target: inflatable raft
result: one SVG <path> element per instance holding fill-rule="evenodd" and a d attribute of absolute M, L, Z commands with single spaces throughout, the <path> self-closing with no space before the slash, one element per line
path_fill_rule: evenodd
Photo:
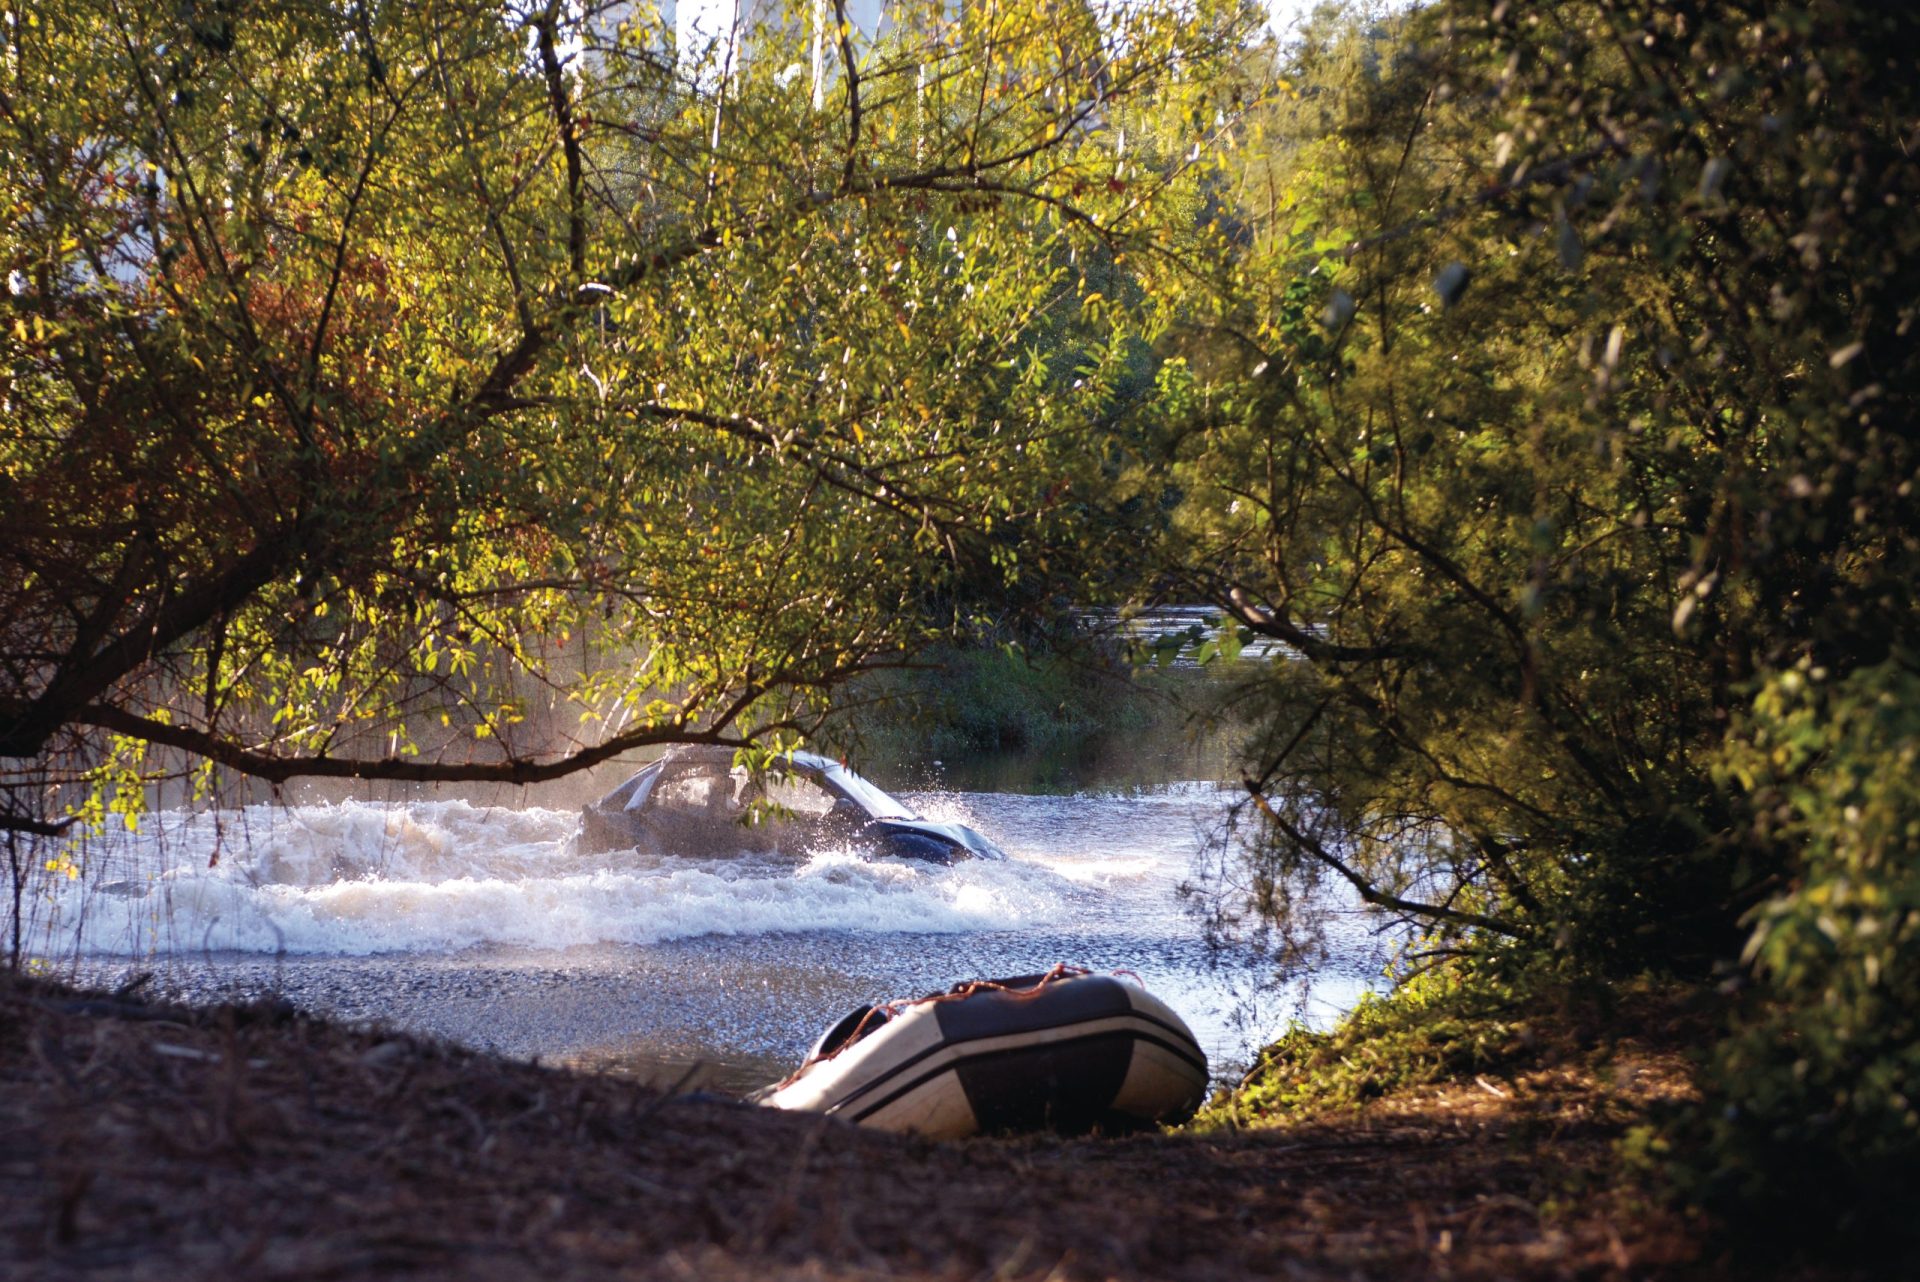
<path fill-rule="evenodd" d="M 799 1072 L 757 1097 L 766 1106 L 823 1113 L 877 1129 L 956 1139 L 978 1133 L 1048 1129 L 1068 1132 L 1127 1129 L 1188 1118 L 1203 1100 L 1208 1078 L 1205 1055 L 1180 1017 L 1136 982 L 1057 967 L 1045 975 L 966 983 L 927 998 L 856 1009 L 823 1034 Z"/>

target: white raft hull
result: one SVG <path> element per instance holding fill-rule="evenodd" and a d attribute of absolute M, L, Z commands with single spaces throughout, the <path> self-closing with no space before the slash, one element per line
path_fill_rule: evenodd
<path fill-rule="evenodd" d="M 1185 1119 L 1201 1104 L 1208 1080 L 1205 1056 L 1181 1017 L 1138 985 L 1101 974 L 1048 979 L 1011 980 L 958 997 L 946 996 L 910 1005 L 851 1044 L 814 1061 L 759 1102 L 769 1106 L 825 1114 L 879 1129 L 945 1139 L 1005 1131 L 1119 1129 Z"/>

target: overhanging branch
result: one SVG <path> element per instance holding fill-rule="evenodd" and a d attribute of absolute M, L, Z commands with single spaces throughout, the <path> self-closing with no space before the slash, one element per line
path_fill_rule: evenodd
<path fill-rule="evenodd" d="M 40 820 L 10 813 L 0 814 L 0 831 L 43 837 L 57 837 L 67 831 L 77 820 L 78 816 L 71 816 L 55 821 Z"/>
<path fill-rule="evenodd" d="M 1228 595 L 1228 610 L 1236 620 L 1257 634 L 1286 643 L 1310 660 L 1333 663 L 1359 663 L 1409 657 L 1407 647 L 1390 644 L 1360 647 L 1330 642 L 1301 627 L 1290 618 L 1284 606 L 1277 608 L 1254 602 L 1242 588 L 1236 585 L 1230 588 Z"/>
<path fill-rule="evenodd" d="M 1524 937 L 1526 932 L 1517 925 L 1484 915 L 1440 905 L 1417 903 L 1381 890 L 1311 836 L 1286 819 L 1265 797 L 1257 781 L 1246 778 L 1243 782 L 1257 809 L 1291 841 L 1338 874 L 1351 885 L 1366 903 L 1431 920 L 1445 921 L 1516 938 Z"/>
<path fill-rule="evenodd" d="M 588 768 L 635 749 L 676 744 L 700 744 L 731 747 L 749 746 L 750 737 L 727 731 L 743 708 L 737 702 L 713 725 L 700 731 L 683 725 L 650 726 L 618 734 L 598 744 L 555 757 L 467 763 L 426 762 L 406 758 L 286 757 L 249 748 L 204 730 L 157 721 L 108 705 L 92 705 L 79 711 L 72 721 L 189 752 L 252 777 L 277 784 L 296 777 L 341 778 L 427 783 L 489 782 L 522 785 L 550 781 Z"/>

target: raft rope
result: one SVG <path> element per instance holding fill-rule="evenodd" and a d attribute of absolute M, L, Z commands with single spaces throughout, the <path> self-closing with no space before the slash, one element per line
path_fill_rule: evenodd
<path fill-rule="evenodd" d="M 877 1015 L 879 1024 L 889 1022 L 901 1012 L 916 1007 L 964 1000 L 983 992 L 998 992 L 1016 1000 L 1032 999 L 1048 985 L 1061 980 L 1083 977 L 1093 973 L 1088 967 L 1057 962 L 1051 969 L 1034 979 L 1030 986 L 1017 987 L 1001 981 L 976 979 L 959 983 L 947 991 L 917 998 L 900 998 L 873 1005 L 847 1038 L 827 1053 L 808 1057 L 794 1072 L 774 1086 L 769 1094 L 782 1090 L 798 1080 L 817 1064 L 830 1061 L 862 1039 Z M 1138 974 L 1130 970 L 1113 970 L 1111 975 L 1130 979 L 1144 989 L 1145 983 Z"/>

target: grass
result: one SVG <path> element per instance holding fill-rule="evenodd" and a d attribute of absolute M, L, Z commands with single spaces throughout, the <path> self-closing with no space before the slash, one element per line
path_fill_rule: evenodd
<path fill-rule="evenodd" d="M 1610 986 L 1527 985 L 1460 970 L 1429 971 L 1386 995 L 1368 994 L 1335 1029 L 1323 1033 L 1296 1026 L 1263 1050 L 1239 1087 L 1214 1098 L 1193 1125 L 1203 1129 L 1291 1122 L 1355 1110 L 1375 1100 L 1424 1088 L 1570 1069 L 1605 1077 L 1615 1072 L 1620 1055 L 1653 1053 L 1685 1060 L 1708 1041 L 1721 1016 L 1712 994 L 1648 979 Z"/>
<path fill-rule="evenodd" d="M 1387 995 L 1367 994 L 1336 1028 L 1322 1032 L 1296 1026 L 1263 1050 L 1238 1088 L 1215 1098 L 1194 1124 L 1203 1128 L 1302 1119 L 1356 1107 L 1399 1090 L 1506 1069 L 1527 1060 L 1538 1039 L 1509 1000 L 1439 973 L 1429 973 Z"/>

